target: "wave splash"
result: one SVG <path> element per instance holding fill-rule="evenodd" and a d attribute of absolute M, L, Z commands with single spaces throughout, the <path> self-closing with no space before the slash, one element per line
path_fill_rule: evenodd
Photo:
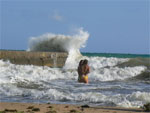
<path fill-rule="evenodd" d="M 78 30 L 77 28 L 77 32 L 76 34 L 71 36 L 69 35 L 54 34 L 52 33 L 45 34 L 38 37 L 31 37 L 31 39 L 29 41 L 29 46 L 28 51 L 40 51 L 57 52 L 66 52 L 68 53 L 68 57 L 66 61 L 66 65 L 63 67 L 67 68 L 72 67 L 73 69 L 75 62 L 76 62 L 78 58 L 82 56 L 79 50 L 81 48 L 85 47 L 86 41 L 88 40 L 89 34 L 88 32 L 84 31 L 83 32 L 83 28 L 79 28 Z"/>
<path fill-rule="evenodd" d="M 72 50 L 78 50 L 78 52 L 81 47 L 85 47 L 85 44 L 89 36 L 89 33 L 85 31 L 83 31 L 83 28 L 79 28 L 78 30 L 77 28 L 77 34 L 76 34 L 72 36 L 68 35 L 56 34 L 50 33 L 44 34 L 40 36 L 36 37 L 31 37 L 29 41 L 29 46 L 28 51 L 40 51 L 57 52 L 68 52 L 68 53 Z"/>

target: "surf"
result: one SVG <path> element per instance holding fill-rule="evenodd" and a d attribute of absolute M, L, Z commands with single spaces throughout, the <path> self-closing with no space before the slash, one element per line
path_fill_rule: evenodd
<path fill-rule="evenodd" d="M 83 30 L 83 28 L 78 28 L 80 29 L 77 29 L 75 34 L 71 35 L 56 34 L 52 33 L 43 34 L 43 35 L 35 37 L 31 37 L 29 41 L 29 49 L 28 47 L 27 51 L 38 51 L 55 52 L 66 52 L 68 53 L 68 57 L 65 64 L 64 69 L 69 69 L 70 67 L 75 68 L 77 65 L 76 61 L 77 62 L 78 62 L 82 56 L 80 52 L 80 49 L 86 46 L 86 41 L 87 41 L 89 37 L 89 33 L 88 32 Z"/>
<path fill-rule="evenodd" d="M 1 101 L 24 102 L 36 102 L 45 103 L 49 102 L 54 103 L 80 104 L 85 103 L 91 105 L 113 106 L 132 107 L 139 107 L 146 103 L 146 102 L 150 101 L 149 94 L 150 96 L 149 87 L 149 59 L 141 58 L 114 57 L 114 56 L 109 57 L 105 56 L 98 56 L 98 54 L 91 53 L 90 56 L 83 55 L 80 51 L 81 48 L 85 47 L 89 37 L 89 33 L 80 28 L 75 34 L 71 35 L 58 34 L 50 33 L 44 34 L 40 36 L 35 37 L 31 37 L 29 41 L 29 46 L 27 51 L 45 51 L 49 52 L 53 51 L 58 52 L 68 52 L 68 57 L 63 68 L 51 68 L 46 66 L 24 65 L 19 65 L 13 64 L 7 61 L 0 60 L 0 68 L 1 66 L 0 75 L 0 91 Z M 91 71 L 88 76 L 89 76 L 89 84 L 83 84 L 77 82 L 78 74 L 76 70 L 79 62 L 82 59 L 86 59 L 88 60 Z"/>

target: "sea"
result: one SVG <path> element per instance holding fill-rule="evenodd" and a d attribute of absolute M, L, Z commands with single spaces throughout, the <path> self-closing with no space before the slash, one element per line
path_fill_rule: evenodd
<path fill-rule="evenodd" d="M 9 60 L 7 61 L 0 60 L 0 102 L 14 102 L 37 103 L 44 103 L 67 104 L 83 105 L 98 106 L 115 106 L 124 107 L 128 108 L 133 107 L 137 108 L 142 106 L 150 101 L 150 54 L 130 54 L 108 53 L 90 53 L 80 52 L 80 48 L 88 46 L 87 42 L 89 34 L 81 29 L 78 34 L 69 36 L 67 35 L 47 34 L 37 37 L 31 37 L 29 46 L 26 51 L 49 51 L 68 52 L 68 57 L 65 64 L 63 68 L 51 68 L 46 66 L 42 67 L 43 66 L 27 65 L 20 65 L 12 64 Z M 78 77 L 77 68 L 80 60 L 87 59 L 90 67 L 90 73 L 88 74 L 89 80 L 88 84 L 77 82 Z"/>

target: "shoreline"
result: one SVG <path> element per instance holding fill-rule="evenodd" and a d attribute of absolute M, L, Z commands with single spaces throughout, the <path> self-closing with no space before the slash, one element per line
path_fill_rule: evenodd
<path fill-rule="evenodd" d="M 41 103 L 23 103 L 7 102 L 0 102 L 0 113 L 9 113 L 7 112 L 16 113 L 135 113 L 139 112 L 141 113 L 145 113 L 143 109 L 139 108 L 131 108 L 115 107 L 110 107 L 98 106 L 94 107 L 86 105 L 78 105 L 62 104 L 53 104 L 49 103 L 45 104 Z M 6 112 L 3 112 L 4 111 Z"/>

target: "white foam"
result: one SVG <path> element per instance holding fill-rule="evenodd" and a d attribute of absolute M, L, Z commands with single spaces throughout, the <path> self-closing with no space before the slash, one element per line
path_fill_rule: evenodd
<path fill-rule="evenodd" d="M 64 52 L 68 52 L 68 54 L 69 54 L 65 64 L 64 69 L 70 69 L 70 66 L 72 69 L 76 68 L 77 65 L 75 65 L 79 60 L 82 56 L 79 49 L 83 47 L 85 47 L 86 41 L 88 40 L 89 34 L 88 32 L 84 31 L 83 32 L 83 28 L 79 28 L 77 31 L 77 33 L 71 36 L 72 35 L 65 35 L 49 33 L 36 37 L 31 37 L 29 41 L 29 46 L 28 51 L 47 51 Z"/>
<path fill-rule="evenodd" d="M 125 62 L 129 60 L 128 58 L 124 59 L 125 58 L 116 58 L 110 57 L 112 58 L 100 57 L 90 57 L 89 59 L 88 57 L 90 67 L 92 67 L 94 69 L 105 67 L 112 66 L 114 66 L 121 63 Z"/>
<path fill-rule="evenodd" d="M 136 67 L 127 67 L 123 68 L 113 67 L 107 68 L 97 69 L 92 72 L 89 74 L 89 78 L 90 80 L 105 81 L 119 80 L 123 80 L 127 78 L 131 78 L 138 75 L 139 74 L 147 68 L 143 66 L 138 66 Z"/>
<path fill-rule="evenodd" d="M 5 61 L 0 60 L 0 64 L 1 68 L 0 73 L 1 80 L 0 78 L 0 83 L 14 83 L 17 81 L 25 81 L 25 80 L 34 82 L 43 81 L 48 81 L 58 79 L 63 79 L 68 80 L 77 79 L 77 72 L 76 70 L 66 71 L 61 70 L 63 69 L 44 67 L 44 70 L 42 66 L 24 65 L 18 65 L 12 64 L 8 62 L 3 62 Z M 92 81 L 105 81 L 118 80 L 122 80 L 136 76 L 146 69 L 147 68 L 142 66 L 132 67 L 118 68 L 118 67 L 100 68 L 98 67 L 97 69 L 95 65 L 100 65 L 107 66 L 102 64 L 96 64 L 99 63 L 97 60 L 94 62 L 89 59 L 89 64 L 91 68 L 91 71 L 89 75 L 89 80 Z M 107 62 L 112 61 L 107 58 L 107 59 Z M 113 64 L 112 62 L 111 66 Z"/>
<path fill-rule="evenodd" d="M 133 94 L 126 95 L 124 96 L 124 100 L 123 101 L 118 103 L 117 105 L 123 107 L 128 107 L 126 108 L 133 107 L 140 107 L 144 105 L 142 104 L 145 104 L 149 102 L 150 102 L 150 92 L 142 92 L 138 91 L 136 92 L 131 93 Z"/>
<path fill-rule="evenodd" d="M 130 94 L 129 98 L 134 100 L 143 101 L 145 103 L 146 103 L 150 102 L 150 93 L 146 92 L 142 92 L 138 91 L 136 92 L 134 92 L 131 96 Z"/>
<path fill-rule="evenodd" d="M 70 71 L 64 71 L 60 69 L 56 68 L 43 67 L 30 65 L 18 65 L 12 64 L 9 62 L 5 62 L 1 60 L 0 61 L 0 68 L 1 66 L 0 75 L 0 93 L 1 97 L 3 95 L 13 97 L 19 96 L 20 97 L 28 95 L 28 97 L 35 100 L 39 99 L 43 99 L 59 101 L 63 101 L 65 100 L 77 102 L 101 103 L 105 103 L 112 102 L 118 106 L 127 107 L 139 107 L 146 103 L 150 101 L 150 92 L 143 92 L 137 91 L 130 94 L 111 94 L 113 93 L 107 94 L 101 92 L 101 90 L 106 89 L 112 88 L 113 87 L 109 85 L 99 87 L 102 88 L 99 92 L 92 92 L 91 90 L 91 86 L 89 87 L 85 85 L 78 84 L 76 81 L 77 81 L 77 74 L 76 70 Z M 115 66 L 115 63 L 104 63 L 101 69 L 94 67 L 93 68 L 94 71 L 89 74 L 89 81 L 103 81 L 116 80 L 121 79 L 121 80 L 135 76 L 142 72 L 142 71 L 146 68 L 141 66 L 135 67 L 118 68 L 118 67 L 103 68 L 103 66 L 107 64 L 110 65 L 114 64 Z M 108 57 L 103 61 L 111 61 Z M 98 90 L 98 87 L 94 86 L 95 87 L 92 86 L 94 91 L 94 89 Z M 91 63 L 89 57 L 89 61 L 92 67 L 93 60 Z M 97 63 L 96 61 L 93 63 Z M 86 91 L 90 89 L 90 91 Z M 119 62 L 114 61 L 117 63 Z M 69 82 L 71 83 L 66 83 Z"/>

